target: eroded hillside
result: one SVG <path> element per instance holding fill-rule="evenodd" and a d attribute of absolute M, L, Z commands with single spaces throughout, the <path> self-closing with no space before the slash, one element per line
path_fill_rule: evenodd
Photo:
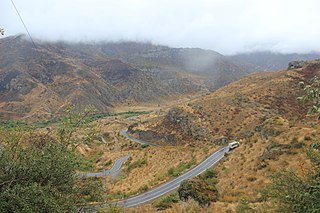
<path fill-rule="evenodd" d="M 240 64 L 234 63 L 218 53 L 197 49 L 172 48 L 147 44 L 133 43 L 106 43 L 94 44 L 54 42 L 37 42 L 35 47 L 21 36 L 1 38 L 0 47 L 0 117 L 4 119 L 27 118 L 32 120 L 47 119 L 56 116 L 64 105 L 71 103 L 80 109 L 90 104 L 101 112 L 109 111 L 118 106 L 126 106 L 138 103 L 148 103 L 161 104 L 162 102 L 196 94 L 203 93 L 238 79 L 250 71 L 249 67 Z"/>
<path fill-rule="evenodd" d="M 297 97 L 304 93 L 297 84 L 301 81 L 308 81 L 320 72 L 320 61 L 310 61 L 302 67 L 270 73 L 257 73 L 249 75 L 238 81 L 224 87 L 211 94 L 189 103 L 172 108 L 168 113 L 160 118 L 134 126 L 131 131 L 136 137 L 143 136 L 145 132 L 153 132 L 159 135 L 174 135 L 177 143 L 199 147 L 205 144 L 225 145 L 232 140 L 239 140 L 241 145 L 225 158 L 216 168 L 219 174 L 219 181 L 217 185 L 220 194 L 218 202 L 210 208 L 220 212 L 233 212 L 241 200 L 246 199 L 254 210 L 272 210 L 273 206 L 262 197 L 261 189 L 270 183 L 270 176 L 278 171 L 291 170 L 295 171 L 300 175 L 305 175 L 309 167 L 309 163 L 306 156 L 305 148 L 320 138 L 319 125 L 315 117 L 307 115 L 306 107 L 298 103 Z M 159 143 L 171 143 L 165 139 L 169 137 L 162 137 Z M 178 204 L 175 209 L 181 209 Z"/>

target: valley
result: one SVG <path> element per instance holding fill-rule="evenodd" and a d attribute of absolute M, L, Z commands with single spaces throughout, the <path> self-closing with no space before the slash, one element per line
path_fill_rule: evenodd
<path fill-rule="evenodd" d="M 143 43 L 86 43 L 46 42 L 38 41 L 36 48 L 22 35 L 19 35 L 1 39 L 0 46 L 0 60 L 2 61 L 0 69 L 0 117 L 4 119 L 22 119 L 32 121 L 47 120 L 58 115 L 62 112 L 64 105 L 73 104 L 82 111 L 87 105 L 91 105 L 100 112 L 113 112 L 119 107 L 127 107 L 147 104 L 159 105 L 182 98 L 186 98 L 212 91 L 253 71 L 252 66 L 234 62 L 226 57 L 213 51 L 187 48 L 173 48 Z"/>
<path fill-rule="evenodd" d="M 93 208 L 106 212 L 118 211 L 123 212 L 211 212 L 239 212 L 239 208 L 245 208 L 246 212 L 275 212 L 277 204 L 265 195 L 264 189 L 272 184 L 272 176 L 280 171 L 293 171 L 304 178 L 312 167 L 305 150 L 319 139 L 319 125 L 315 116 L 307 115 L 308 103 L 305 107 L 296 100 L 305 93 L 299 86 L 300 81 L 308 82 L 320 73 L 320 60 L 296 62 L 287 69 L 271 72 L 254 72 L 258 65 L 237 61 L 213 51 L 196 48 L 171 48 L 166 46 L 135 42 L 97 43 L 38 42 L 36 48 L 22 36 L 0 39 L 0 111 L 2 144 L 11 141 L 7 132 L 16 130 L 21 136 L 20 141 L 32 141 L 33 134 L 39 135 L 38 147 L 45 140 L 64 145 L 77 155 L 76 177 L 89 183 L 97 181 L 102 192 L 99 201 L 91 200 L 81 203 L 82 208 Z M 182 184 L 189 181 L 196 184 L 197 193 L 194 199 L 183 199 L 177 195 Z M 240 146 L 228 153 L 228 144 L 234 141 L 240 142 Z M 86 111 L 89 105 L 92 111 Z"/>
<path fill-rule="evenodd" d="M 320 28 L 315 24 L 320 22 L 320 0 L 261 0 L 257 1 L 239 0 L 190 1 L 170 0 L 113 0 L 71 1 L 9 0 L 1 1 L 0 26 L 0 213 L 212 213 L 320 213 Z"/>
<path fill-rule="evenodd" d="M 159 132 L 163 135 L 174 135 L 186 144 L 197 147 L 207 144 L 213 144 L 218 145 L 225 144 L 233 140 L 239 140 L 241 145 L 230 155 L 223 159 L 215 168 L 218 173 L 218 180 L 217 187 L 220 193 L 219 200 L 211 207 L 211 211 L 226 212 L 232 212 L 239 208 L 241 200 L 245 199 L 248 204 L 247 208 L 251 211 L 263 211 L 267 209 L 273 212 L 275 207 L 264 197 L 262 189 L 271 183 L 271 176 L 280 170 L 296 171 L 299 175 L 305 176 L 307 171 L 311 168 L 310 162 L 307 158 L 304 150 L 319 138 L 318 130 L 319 126 L 314 116 L 307 116 L 306 108 L 297 101 L 302 92 L 298 85 L 299 81 L 308 81 L 320 71 L 320 61 L 311 61 L 303 67 L 291 70 L 284 70 L 279 72 L 261 73 L 252 74 L 222 88 L 211 94 L 185 104 L 179 105 L 171 109 L 164 115 L 135 127 L 132 132 L 151 132 Z M 176 205 L 174 211 L 179 212 L 183 207 Z M 146 207 L 150 212 L 153 207 Z"/>

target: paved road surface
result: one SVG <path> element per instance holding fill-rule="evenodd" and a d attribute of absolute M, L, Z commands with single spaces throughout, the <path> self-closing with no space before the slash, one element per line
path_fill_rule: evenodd
<path fill-rule="evenodd" d="M 185 180 L 196 176 L 202 173 L 215 164 L 221 159 L 223 158 L 225 153 L 229 151 L 229 147 L 223 147 L 216 152 L 214 153 L 205 160 L 189 171 L 170 181 L 151 190 L 137 196 L 124 200 L 117 202 L 118 205 L 122 205 L 125 207 L 131 207 L 139 205 L 150 201 L 160 197 L 161 196 L 179 187 L 180 183 Z"/>
<path fill-rule="evenodd" d="M 214 165 L 220 160 L 224 157 L 225 153 L 229 152 L 229 147 L 227 146 L 220 149 L 211 155 L 206 159 L 192 169 L 176 178 L 157 187 L 139 195 L 127 199 L 112 203 L 103 204 L 97 206 L 103 207 L 111 204 L 116 205 L 121 205 L 125 207 L 131 207 L 146 203 L 152 200 L 156 199 L 169 192 L 179 187 L 182 181 L 196 176 L 202 173 Z M 154 144 L 139 140 L 132 137 L 127 134 L 127 130 L 121 130 L 120 134 L 135 142 L 142 143 L 140 144 L 154 145 Z M 125 160 L 123 162 L 115 167 L 116 163 L 113 167 L 120 169 L 122 164 Z M 96 173 L 87 173 L 90 174 L 98 174 Z M 125 156 L 124 158 L 129 156 Z"/>
<path fill-rule="evenodd" d="M 81 177 L 103 177 L 108 176 L 114 174 L 116 174 L 119 170 L 120 172 L 121 167 L 123 164 L 130 156 L 125 156 L 116 160 L 116 161 L 110 170 L 106 170 L 101 172 L 87 173 L 82 173 L 78 175 Z"/>
<path fill-rule="evenodd" d="M 143 141 L 139 139 L 137 139 L 129 135 L 127 130 L 121 130 L 120 133 L 122 136 L 126 137 L 131 140 L 135 142 L 139 143 L 143 145 L 158 146 L 159 146 L 159 145 L 144 141 Z"/>

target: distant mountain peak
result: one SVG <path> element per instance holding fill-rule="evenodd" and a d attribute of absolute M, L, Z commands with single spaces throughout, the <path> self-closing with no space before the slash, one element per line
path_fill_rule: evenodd
<path fill-rule="evenodd" d="M 5 118 L 20 117 L 36 119 L 47 118 L 58 112 L 65 103 L 75 103 L 79 109 L 91 104 L 101 112 L 112 110 L 112 106 L 130 103 L 157 102 L 167 99 L 178 98 L 183 96 L 201 93 L 219 88 L 221 86 L 236 80 L 250 72 L 250 68 L 239 63 L 235 63 L 222 55 L 213 51 L 196 48 L 175 48 L 147 43 L 128 42 L 108 43 L 76 43 L 36 41 L 36 49 L 24 35 L 2 38 L 0 44 L 0 106 L 0 117 Z"/>

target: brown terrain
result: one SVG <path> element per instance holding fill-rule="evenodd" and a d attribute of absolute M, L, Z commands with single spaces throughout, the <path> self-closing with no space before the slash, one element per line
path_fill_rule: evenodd
<path fill-rule="evenodd" d="M 100 125 L 101 136 L 96 139 L 94 143 L 79 146 L 78 151 L 87 159 L 92 162 L 93 168 L 84 171 L 99 171 L 111 167 L 112 163 L 105 167 L 107 162 L 111 161 L 113 162 L 117 159 L 123 156 L 130 155 L 130 159 L 125 164 L 121 172 L 111 177 L 106 177 L 108 192 L 106 200 L 118 200 L 127 197 L 132 196 L 154 187 L 175 177 L 168 174 L 169 168 L 175 168 L 190 163 L 191 168 L 206 158 L 211 153 L 218 149 L 218 146 L 203 146 L 199 147 L 179 146 L 164 146 L 160 147 L 148 146 L 145 147 L 137 143 L 131 141 L 119 134 L 120 130 L 126 129 L 131 124 L 135 122 L 145 122 L 159 116 L 158 110 L 138 117 L 133 119 L 128 118 L 126 115 L 108 117 L 97 121 Z M 187 168 L 180 170 L 180 173 L 185 172 Z M 159 113 L 165 113 L 165 111 Z"/>
<path fill-rule="evenodd" d="M 219 181 L 217 185 L 219 193 L 218 201 L 207 208 L 201 208 L 193 202 L 180 202 L 164 212 L 234 212 L 241 200 L 246 199 L 253 212 L 273 212 L 273 204 L 264 199 L 260 190 L 270 183 L 270 176 L 278 171 L 293 170 L 304 176 L 309 166 L 304 148 L 320 138 L 318 122 L 314 116 L 307 116 L 306 107 L 298 103 L 297 98 L 304 93 L 297 84 L 301 81 L 307 81 L 320 73 L 320 60 L 310 61 L 306 63 L 292 63 L 289 69 L 275 72 L 254 73 L 244 76 L 253 70 L 251 65 L 233 62 L 218 53 L 199 49 L 177 48 L 130 42 L 125 43 L 77 44 L 38 42 L 36 48 L 22 36 L 0 39 L 0 119 L 22 119 L 30 121 L 50 120 L 60 113 L 65 105 L 72 103 L 80 110 L 89 105 L 93 105 L 99 112 L 148 111 L 148 113 L 131 119 L 125 114 L 106 117 L 94 122 L 100 125 L 101 134 L 94 143 L 79 146 L 78 150 L 83 156 L 89 166 L 81 171 L 101 170 L 110 167 L 117 158 L 126 155 L 132 156 L 118 175 L 105 179 L 105 184 L 108 189 L 106 200 L 117 200 L 140 193 L 175 177 L 168 171 L 172 169 L 181 173 L 203 160 L 211 153 L 232 141 L 237 140 L 241 143 L 240 147 L 234 150 L 215 166 Z M 161 147 L 146 147 L 130 141 L 118 133 L 126 127 L 134 137 L 161 145 Z M 155 212 L 156 208 L 151 204 L 125 210 L 129 212 Z M 45 127 L 42 131 L 50 129 Z"/>
<path fill-rule="evenodd" d="M 52 42 L 37 42 L 35 47 L 21 35 L 0 39 L 0 119 L 17 119 L 21 118 L 35 121 L 51 119 L 57 115 L 66 104 L 74 104 L 79 110 L 88 105 L 92 105 L 100 112 L 110 112 L 119 107 L 141 104 L 145 103 L 157 105 L 161 103 L 190 95 L 200 94 L 217 88 L 238 79 L 253 70 L 251 66 L 239 63 L 235 63 L 223 56 L 215 52 L 198 49 L 171 48 L 149 44 L 137 43 L 103 43 L 95 44 Z"/>
<path fill-rule="evenodd" d="M 172 135 L 175 139 L 176 143 L 194 147 L 222 145 L 233 140 L 239 140 L 241 145 L 220 162 L 215 169 L 218 173 L 218 179 L 219 201 L 211 205 L 210 209 L 215 212 L 234 212 L 241 199 L 247 199 L 253 212 L 273 212 L 272 203 L 266 202 L 259 191 L 270 183 L 270 176 L 278 171 L 293 170 L 304 176 L 310 166 L 306 156 L 305 147 L 318 140 L 320 136 L 319 131 L 319 126 L 315 117 L 307 115 L 307 108 L 298 103 L 297 97 L 304 93 L 297 84 L 301 81 L 307 81 L 320 73 L 320 61 L 308 61 L 310 62 L 291 66 L 290 69 L 277 72 L 256 73 L 249 75 L 214 92 L 191 102 L 174 107 L 164 115 L 132 127 L 131 133 L 137 137 L 144 137 L 152 132 L 160 137 L 154 142 L 171 144 L 173 140 L 166 140 L 165 136 Z M 180 203 L 166 212 L 181 212 L 190 204 Z M 148 212 L 156 211 L 151 205 L 145 205 L 144 210 Z M 208 210 L 202 209 L 204 212 Z"/>

